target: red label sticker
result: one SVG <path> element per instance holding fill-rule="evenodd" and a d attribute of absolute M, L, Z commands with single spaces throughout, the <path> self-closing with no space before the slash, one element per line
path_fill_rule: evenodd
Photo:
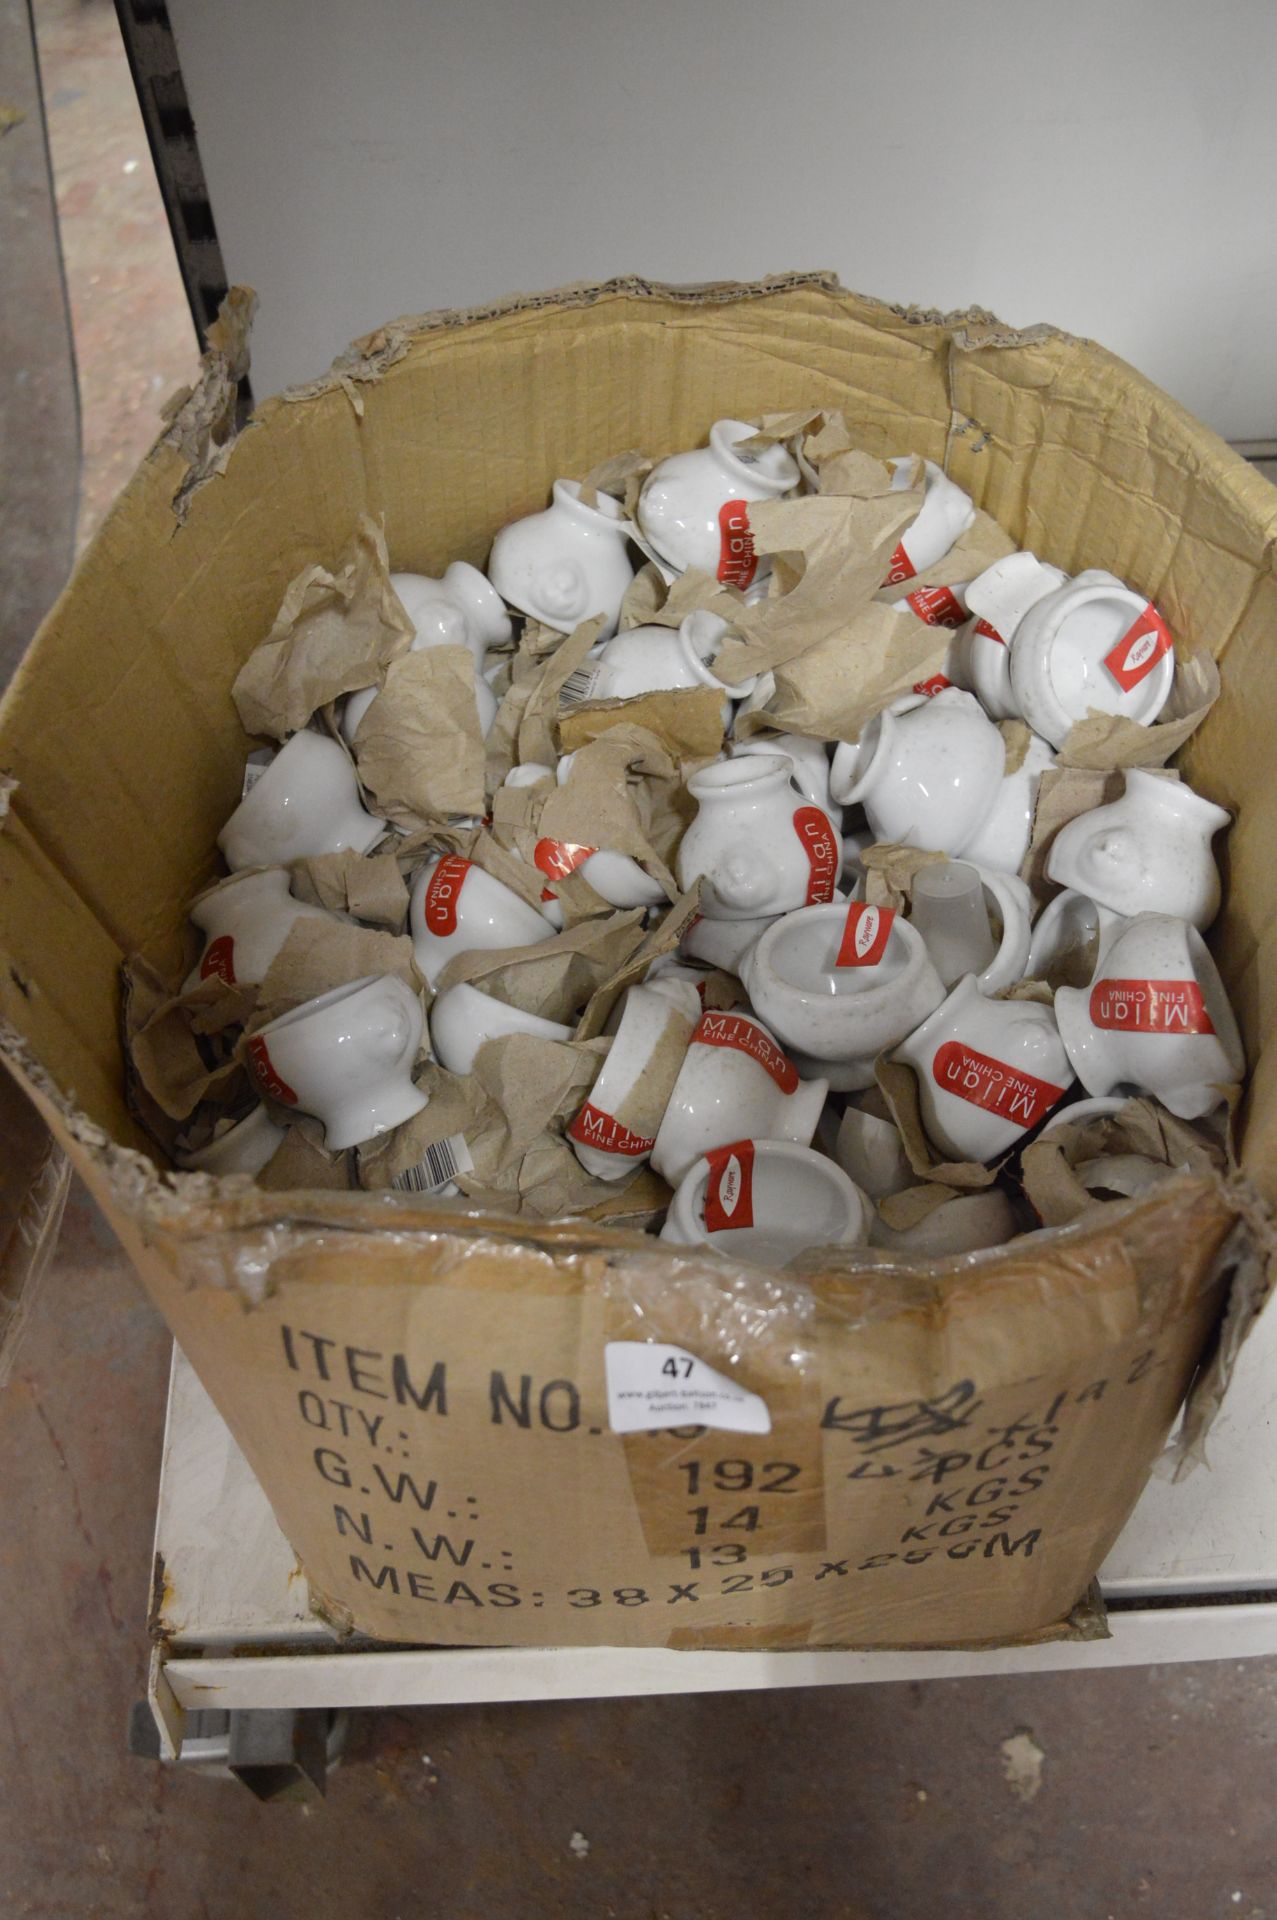
<path fill-rule="evenodd" d="M 1091 988 L 1090 1017 L 1098 1028 L 1151 1034 L 1212 1034 L 1216 1032 L 1196 980 L 1104 979 Z"/>
<path fill-rule="evenodd" d="M 234 943 L 232 935 L 224 935 L 212 940 L 202 958 L 199 969 L 200 980 L 216 977 L 228 984 L 236 984 L 236 978 L 233 961 Z"/>
<path fill-rule="evenodd" d="M 797 808 L 793 815 L 793 824 L 808 859 L 810 871 L 805 900 L 806 905 L 827 903 L 833 899 L 841 860 L 841 846 L 825 813 L 814 805 Z"/>
<path fill-rule="evenodd" d="M 894 909 L 853 902 L 849 908 L 835 965 L 839 968 L 876 966 L 885 954 L 895 916 Z"/>
<path fill-rule="evenodd" d="M 906 597 L 906 603 L 919 618 L 929 625 L 951 629 L 955 629 L 964 624 L 967 614 L 955 592 L 949 586 L 932 586 L 919 589 Z"/>
<path fill-rule="evenodd" d="M 457 931 L 457 906 L 461 890 L 472 863 L 461 856 L 453 854 L 443 857 L 436 866 L 425 894 L 423 908 L 425 924 L 429 932 L 440 937 L 450 936 Z"/>
<path fill-rule="evenodd" d="M 632 1157 L 637 1157 L 650 1152 L 654 1144 L 654 1137 L 640 1137 L 613 1117 L 587 1101 L 579 1111 L 568 1130 L 571 1137 L 581 1143 L 603 1152 Z"/>
<path fill-rule="evenodd" d="M 253 1073 L 263 1091 L 284 1104 L 293 1105 L 298 1104 L 298 1097 L 294 1090 L 283 1080 L 272 1063 L 264 1038 L 259 1034 L 249 1040 L 247 1049 Z"/>
<path fill-rule="evenodd" d="M 891 558 L 888 571 L 882 584 L 886 586 L 900 583 L 915 575 L 917 570 L 909 558 L 902 542 L 896 548 Z"/>
<path fill-rule="evenodd" d="M 717 1012 L 705 1012 L 691 1036 L 691 1043 L 730 1048 L 749 1055 L 760 1064 L 784 1093 L 792 1094 L 800 1083 L 797 1070 L 787 1056 L 752 1020 L 736 1014 Z"/>
<path fill-rule="evenodd" d="M 981 1109 L 1000 1116 L 1026 1129 L 1034 1126 L 1061 1098 L 1066 1090 L 952 1040 L 944 1043 L 937 1051 L 932 1064 L 932 1077 L 939 1088 Z"/>
<path fill-rule="evenodd" d="M 978 618 L 973 632 L 987 638 L 1002 646 L 1006 646 L 1006 641 L 999 631 L 984 618 Z"/>
<path fill-rule="evenodd" d="M 720 556 L 717 574 L 718 581 L 744 589 L 754 580 L 757 562 L 748 514 L 748 504 L 740 500 L 728 500 L 721 508 L 719 514 L 720 536 Z"/>
<path fill-rule="evenodd" d="M 551 879 L 564 879 L 597 851 L 596 847 L 562 842 L 544 837 L 536 843 L 533 856 L 534 864 Z M 547 891 L 543 891 L 542 898 L 547 898 Z"/>
<path fill-rule="evenodd" d="M 921 694 L 930 698 L 954 684 L 942 673 L 938 672 L 929 678 L 913 684 L 912 691 L 916 694 Z"/>
<path fill-rule="evenodd" d="M 742 1140 L 714 1150 L 707 1154 L 710 1171 L 705 1194 L 704 1217 L 706 1231 L 712 1232 L 753 1227 L 752 1187 L 754 1160 L 754 1143 L 750 1140 Z"/>
<path fill-rule="evenodd" d="M 1123 691 L 1129 691 L 1152 672 L 1160 659 L 1171 650 L 1173 643 L 1171 634 L 1160 614 L 1150 603 L 1123 636 L 1105 657 L 1103 664 Z"/>

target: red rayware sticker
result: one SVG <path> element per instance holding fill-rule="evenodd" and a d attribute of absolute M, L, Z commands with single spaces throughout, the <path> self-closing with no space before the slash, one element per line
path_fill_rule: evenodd
<path fill-rule="evenodd" d="M 544 837 L 536 843 L 533 856 L 534 864 L 551 879 L 564 879 L 597 851 L 596 847 L 562 842 Z M 549 897 L 547 889 L 542 895 L 542 899 Z"/>
<path fill-rule="evenodd" d="M 900 583 L 915 575 L 917 570 L 909 558 L 901 542 L 895 550 L 891 558 L 888 571 L 882 584 L 886 586 Z"/>
<path fill-rule="evenodd" d="M 224 935 L 212 940 L 202 958 L 199 969 L 200 980 L 216 977 L 228 984 L 236 984 L 236 976 L 233 962 L 234 942 L 232 935 Z"/>
<path fill-rule="evenodd" d="M 1092 986 L 1089 1005 L 1092 1022 L 1099 1028 L 1151 1034 L 1212 1034 L 1216 1032 L 1197 982 L 1190 980 L 1105 979 Z"/>
<path fill-rule="evenodd" d="M 1173 643 L 1171 634 L 1160 614 L 1150 603 L 1129 629 L 1104 658 L 1103 664 L 1123 691 L 1129 691 L 1152 672 L 1159 660 L 1171 650 Z"/>
<path fill-rule="evenodd" d="M 916 694 L 921 694 L 930 698 L 954 684 L 944 674 L 938 672 L 929 678 L 913 684 L 912 691 Z"/>
<path fill-rule="evenodd" d="M 438 937 L 448 937 L 457 931 L 457 906 L 461 890 L 472 863 L 456 854 L 446 856 L 439 861 L 430 880 L 424 899 L 424 918 L 427 930 Z"/>
<path fill-rule="evenodd" d="M 841 858 L 841 846 L 825 813 L 814 805 L 797 808 L 793 815 L 793 824 L 808 859 L 810 871 L 805 900 L 806 905 L 827 903 L 833 899 Z"/>
<path fill-rule="evenodd" d="M 797 1070 L 787 1056 L 752 1020 L 739 1015 L 720 1012 L 705 1012 L 691 1036 L 691 1043 L 730 1048 L 748 1054 L 764 1068 L 783 1093 L 792 1094 L 800 1083 Z"/>
<path fill-rule="evenodd" d="M 754 1143 L 749 1140 L 742 1140 L 714 1150 L 707 1154 L 710 1171 L 705 1194 L 704 1220 L 707 1232 L 753 1227 L 752 1185 L 754 1162 Z"/>
<path fill-rule="evenodd" d="M 253 1073 L 263 1091 L 284 1104 L 293 1105 L 298 1104 L 298 1097 L 294 1090 L 282 1079 L 271 1060 L 264 1037 L 257 1035 L 249 1040 L 247 1049 Z"/>
<path fill-rule="evenodd" d="M 987 638 L 1002 646 L 1006 646 L 1006 641 L 1000 632 L 983 617 L 976 621 L 974 632 Z"/>
<path fill-rule="evenodd" d="M 876 966 L 885 953 L 895 915 L 891 908 L 853 902 L 849 907 L 842 938 L 835 964 L 839 968 Z"/>
<path fill-rule="evenodd" d="M 968 615 L 956 595 L 949 586 L 932 586 L 919 589 L 906 597 L 906 603 L 920 619 L 929 625 L 953 629 L 963 625 Z"/>
<path fill-rule="evenodd" d="M 985 1111 L 993 1113 L 1026 1129 L 1035 1125 L 1062 1097 L 1065 1089 L 970 1048 L 959 1041 L 946 1041 L 937 1051 L 932 1064 L 932 1077 L 939 1088 Z"/>
<path fill-rule="evenodd" d="M 756 573 L 757 562 L 746 502 L 739 500 L 728 500 L 719 511 L 720 539 L 720 557 L 717 572 L 718 581 L 744 589 L 750 585 Z"/>
<path fill-rule="evenodd" d="M 638 1136 L 615 1118 L 587 1101 L 579 1111 L 568 1130 L 571 1137 L 581 1143 L 603 1152 L 636 1158 L 651 1151 L 655 1138 Z"/>

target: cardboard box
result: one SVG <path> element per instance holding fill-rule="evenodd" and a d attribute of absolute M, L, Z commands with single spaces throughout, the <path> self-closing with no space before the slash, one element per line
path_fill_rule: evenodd
<path fill-rule="evenodd" d="M 1 836 L 4 1054 L 99 1201 L 247 1455 L 330 1616 L 374 1637 L 443 1643 L 939 1646 L 1100 1629 L 1079 1600 L 1142 1488 L 1239 1272 L 1237 1327 L 1254 1299 L 1253 1228 L 1277 1189 L 1277 992 L 1260 955 L 1277 906 L 1277 785 L 1269 773 L 1277 684 L 1276 494 L 1213 436 L 1111 354 L 1043 327 L 1017 337 L 985 317 L 905 313 L 796 274 L 753 287 L 661 288 L 630 280 L 388 326 L 306 391 L 263 403 L 226 458 L 213 430 L 227 415 L 213 375 L 129 485 L 37 639 L 0 715 L 0 762 L 17 780 Z M 816 1280 L 744 1273 L 591 1224 L 468 1226 L 399 1195 L 245 1192 L 159 1172 L 123 1101 L 118 966 L 132 949 L 175 969 L 186 900 L 215 873 L 214 836 L 238 798 L 245 743 L 228 689 L 301 566 L 338 555 L 361 509 L 382 517 L 395 566 L 434 573 L 456 556 L 481 564 L 498 525 L 542 505 L 551 481 L 628 446 L 660 455 L 699 440 L 716 416 L 841 406 L 873 454 L 915 450 L 939 461 L 1023 544 L 1063 567 L 1107 566 L 1156 598 L 1176 634 L 1222 660 L 1226 693 L 1183 757 L 1187 778 L 1241 816 L 1229 844 L 1228 907 L 1212 938 L 1255 1068 L 1242 1118 L 1247 1185 L 1185 1175 L 1088 1223 L 942 1268 L 841 1266 Z M 603 1363 L 606 1342 L 668 1343 L 766 1403 L 771 1431 L 612 1431 Z M 684 1360 L 648 1350 L 646 1391 L 689 1392 Z M 1219 1391 L 1218 1363 L 1199 1378 L 1199 1406 Z M 694 1420 L 704 1401 L 659 1401 Z"/>

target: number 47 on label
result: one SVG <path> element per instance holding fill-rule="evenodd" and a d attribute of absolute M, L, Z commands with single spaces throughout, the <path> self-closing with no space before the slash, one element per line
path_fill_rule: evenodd
<path fill-rule="evenodd" d="M 614 1341 L 604 1344 L 609 1426 L 614 1432 L 629 1433 L 689 1425 L 763 1435 L 771 1431 L 771 1418 L 765 1401 L 677 1345 L 656 1342 Z"/>

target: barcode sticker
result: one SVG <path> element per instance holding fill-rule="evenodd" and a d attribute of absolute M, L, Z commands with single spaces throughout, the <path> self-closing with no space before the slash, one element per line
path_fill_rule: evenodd
<path fill-rule="evenodd" d="M 437 1193 L 451 1184 L 457 1174 L 471 1171 L 474 1163 L 463 1134 L 454 1134 L 427 1147 L 421 1160 L 415 1165 L 394 1176 L 391 1185 L 400 1192 Z"/>
<path fill-rule="evenodd" d="M 563 709 L 584 702 L 590 698 L 601 676 L 598 667 L 581 666 L 568 675 L 559 692 L 559 708 Z"/>
<path fill-rule="evenodd" d="M 609 1426 L 616 1433 L 632 1433 L 694 1424 L 721 1430 L 758 1434 L 770 1434 L 772 1422 L 763 1398 L 741 1387 L 679 1346 L 655 1342 L 609 1341 L 604 1347 Z"/>
<path fill-rule="evenodd" d="M 259 749 L 250 754 L 245 764 L 241 798 L 245 798 L 266 771 L 275 756 L 270 749 Z"/>

